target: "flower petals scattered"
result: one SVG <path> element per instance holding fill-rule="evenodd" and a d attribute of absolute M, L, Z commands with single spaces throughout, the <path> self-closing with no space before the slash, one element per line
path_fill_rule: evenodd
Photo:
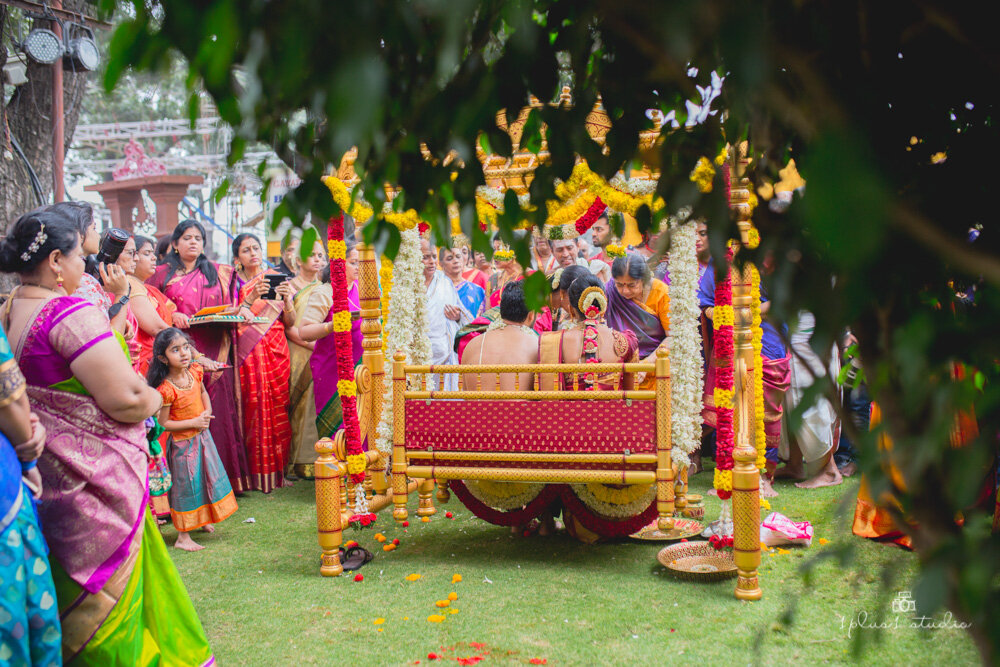
<path fill-rule="evenodd" d="M 422 578 L 422 575 L 417 573 L 411 573 L 404 578 L 408 581 L 416 581 Z"/>

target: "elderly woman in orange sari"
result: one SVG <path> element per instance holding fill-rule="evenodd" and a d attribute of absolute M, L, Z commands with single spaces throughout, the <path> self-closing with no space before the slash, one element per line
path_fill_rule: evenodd
<path fill-rule="evenodd" d="M 326 262 L 326 256 L 322 243 L 317 241 L 310 256 L 303 261 L 296 255 L 292 261 L 296 271 L 295 275 L 289 282 L 290 289 L 284 294 L 284 311 L 283 318 L 289 347 L 291 367 L 290 382 L 290 407 L 292 434 L 289 462 L 290 478 L 299 477 L 310 478 L 314 476 L 313 466 L 317 456 L 314 448 L 319 436 L 316 426 L 316 416 L 314 394 L 314 382 L 310 364 L 310 360 L 316 347 L 316 341 L 305 341 L 299 332 L 313 292 L 322 285 L 320 277 Z"/>
<path fill-rule="evenodd" d="M 615 258 L 612 267 L 612 280 L 605 285 L 608 300 L 607 315 L 607 325 L 618 332 L 631 331 L 638 339 L 638 352 L 642 361 L 654 362 L 657 348 L 669 346 L 670 304 L 667 285 L 654 277 L 646 261 L 639 254 L 631 252 L 624 257 Z M 639 389 L 653 389 L 655 384 L 654 377 L 639 378 Z"/>
<path fill-rule="evenodd" d="M 238 290 L 238 312 L 247 323 L 239 326 L 237 338 L 237 357 L 241 394 L 243 432 L 251 476 L 251 489 L 267 492 L 286 484 L 284 477 L 292 435 L 288 414 L 290 371 L 290 355 L 285 333 L 282 302 L 291 289 L 286 281 L 277 287 L 278 301 L 264 298 L 269 293 L 269 283 L 264 278 L 266 274 L 281 275 L 278 271 L 264 268 L 262 245 L 253 234 L 239 234 L 232 243 Z"/>

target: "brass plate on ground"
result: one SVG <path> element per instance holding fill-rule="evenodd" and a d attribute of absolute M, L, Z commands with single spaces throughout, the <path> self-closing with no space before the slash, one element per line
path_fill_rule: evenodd
<path fill-rule="evenodd" d="M 676 577 L 683 580 L 708 582 L 725 580 L 736 576 L 737 572 L 732 553 L 728 551 L 717 551 L 707 542 L 698 541 L 667 546 L 658 553 L 657 560 Z"/>
<path fill-rule="evenodd" d="M 704 497 L 700 494 L 686 494 L 686 500 L 689 505 L 701 503 Z"/>
<path fill-rule="evenodd" d="M 655 519 L 649 524 L 630 536 L 635 539 L 646 541 L 672 541 L 689 538 L 700 535 L 704 528 L 703 524 L 694 520 L 674 517 L 674 527 L 671 531 L 665 532 L 659 530 Z"/>

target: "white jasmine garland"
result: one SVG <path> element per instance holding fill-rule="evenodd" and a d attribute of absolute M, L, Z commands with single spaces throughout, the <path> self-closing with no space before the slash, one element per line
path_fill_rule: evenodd
<path fill-rule="evenodd" d="M 618 171 L 610 180 L 608 184 L 615 189 L 633 196 L 639 198 L 651 195 L 655 192 L 657 185 L 657 181 L 645 178 L 632 178 L 626 179 L 622 173 Z"/>
<path fill-rule="evenodd" d="M 680 222 L 689 218 L 689 211 L 683 211 L 670 219 L 671 241 L 668 264 L 670 279 L 669 291 L 670 303 L 670 331 L 672 438 L 672 462 L 680 468 L 690 465 L 690 454 L 700 445 L 702 426 L 703 375 L 702 346 L 698 297 L 699 270 L 696 252 L 696 225 L 694 221 Z"/>
<path fill-rule="evenodd" d="M 377 428 L 376 447 L 387 457 L 392 451 L 393 416 L 391 361 L 396 351 L 401 350 L 406 354 L 406 364 L 417 365 L 428 364 L 430 356 L 430 349 L 426 331 L 426 292 L 423 280 L 423 271 L 419 233 L 415 227 L 401 232 L 401 241 L 398 253 L 393 265 L 393 280 L 391 294 L 392 305 L 385 323 L 387 364 L 383 380 L 385 389 L 381 419 Z"/>
<path fill-rule="evenodd" d="M 476 189 L 477 196 L 490 204 L 500 212 L 504 212 L 504 202 L 506 191 L 490 186 L 478 186 Z M 520 208 L 524 209 L 530 206 L 530 196 L 526 193 L 517 196 L 518 201 Z"/>

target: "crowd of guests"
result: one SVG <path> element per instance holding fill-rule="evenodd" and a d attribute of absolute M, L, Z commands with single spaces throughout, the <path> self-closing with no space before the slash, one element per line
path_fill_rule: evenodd
<path fill-rule="evenodd" d="M 130 234 L 113 263 L 92 260 L 105 246 L 88 205 L 70 202 L 41 207 L 17 219 L 0 244 L 0 271 L 17 274 L 21 282 L 0 308 L 0 468 L 0 528 L 7 536 L 0 545 L 6 609 L 2 650 L 25 662 L 47 664 L 78 656 L 100 663 L 136 663 L 141 655 L 160 652 L 167 664 L 204 664 L 212 659 L 205 636 L 156 526 L 170 520 L 177 533 L 176 548 L 201 550 L 193 535 L 234 514 L 240 496 L 255 490 L 267 493 L 313 474 L 316 440 L 334 435 L 342 423 L 332 323 L 333 297 L 325 248 L 318 241 L 304 260 L 297 241 L 288 242 L 276 267 L 269 267 L 261 240 L 249 233 L 234 238 L 228 262 L 212 262 L 205 253 L 206 230 L 195 220 L 185 220 L 161 241 Z M 606 255 L 612 229 L 604 216 L 585 239 L 554 241 L 534 237 L 530 268 L 503 252 L 494 262 L 468 247 L 438 248 L 422 240 L 431 364 L 624 362 L 651 359 L 670 343 L 669 277 L 647 243 L 618 258 Z M 765 321 L 764 343 L 769 473 L 777 463 L 783 395 L 789 384 L 789 354 L 777 329 Z M 712 377 L 711 336 L 715 277 L 702 224 L 698 242 L 706 368 Z M 591 376 L 538 378 L 542 388 L 652 388 L 653 377 Z M 445 375 L 442 390 L 530 387 L 534 378 L 469 373 Z M 527 309 L 521 279 L 538 270 L 552 286 L 548 304 L 535 313 Z M 346 266 L 350 309 L 359 312 L 358 251 L 349 237 Z M 705 410 L 707 455 L 711 455 L 712 408 L 707 389 Z M 355 364 L 362 354 L 360 320 L 352 322 Z M 147 607 L 170 613 L 145 614 Z"/>

